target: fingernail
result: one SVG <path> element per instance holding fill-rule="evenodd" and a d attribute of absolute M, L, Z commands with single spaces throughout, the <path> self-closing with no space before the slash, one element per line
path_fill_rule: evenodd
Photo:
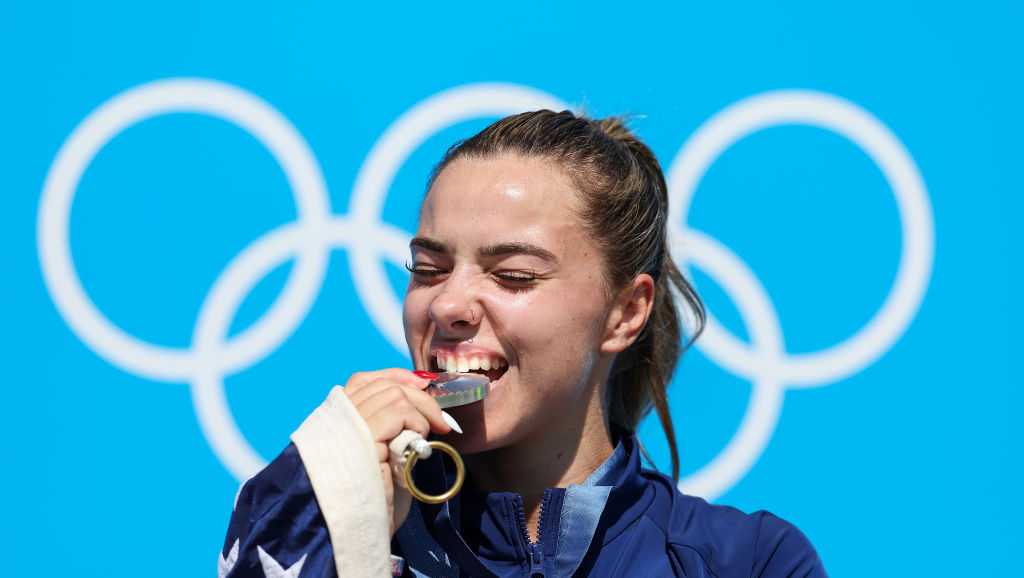
<path fill-rule="evenodd" d="M 419 377 L 430 380 L 436 379 L 440 375 L 433 372 L 421 370 L 417 370 L 412 372 Z"/>
<path fill-rule="evenodd" d="M 463 435 L 463 430 L 456 420 L 450 414 L 443 410 L 441 412 L 442 417 L 447 424 L 456 432 Z"/>

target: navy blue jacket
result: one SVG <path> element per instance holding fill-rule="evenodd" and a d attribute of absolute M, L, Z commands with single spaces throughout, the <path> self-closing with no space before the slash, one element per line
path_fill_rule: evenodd
<path fill-rule="evenodd" d="M 543 498 L 537 544 L 528 540 L 522 497 L 512 493 L 476 493 L 467 484 L 460 495 L 445 505 L 433 506 L 414 502 L 408 519 L 395 535 L 391 545 L 402 576 L 435 578 L 464 576 L 485 577 L 644 577 L 681 576 L 701 578 L 742 578 L 825 577 L 825 571 L 812 545 L 796 527 L 763 510 L 751 515 L 680 493 L 671 479 L 655 471 L 641 469 L 636 438 L 624 435 L 611 456 L 583 484 L 546 490 Z M 222 553 L 221 574 L 229 578 L 262 578 L 271 574 L 296 578 L 337 577 L 329 536 L 299 454 L 292 444 L 272 463 L 244 485 L 238 497 Z M 440 459 L 430 459 L 416 466 L 417 485 L 429 493 L 439 493 L 449 478 Z"/>

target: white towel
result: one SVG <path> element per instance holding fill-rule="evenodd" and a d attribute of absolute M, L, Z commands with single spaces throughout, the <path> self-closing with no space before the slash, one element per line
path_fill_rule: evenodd
<path fill-rule="evenodd" d="M 340 386 L 335 386 L 321 405 L 313 411 L 291 437 L 298 450 L 310 480 L 328 529 L 338 576 L 365 578 L 382 578 L 391 576 L 390 526 L 384 485 L 380 470 L 375 444 L 367 425 Z M 416 432 L 404 431 L 389 444 L 391 469 L 396 485 L 393 502 L 396 511 L 407 512 L 411 504 L 411 495 L 406 491 L 402 470 L 404 463 L 403 452 L 412 439 L 422 439 Z"/>

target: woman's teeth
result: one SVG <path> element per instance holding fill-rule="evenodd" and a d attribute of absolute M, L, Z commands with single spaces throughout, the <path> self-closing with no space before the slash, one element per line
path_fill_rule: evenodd
<path fill-rule="evenodd" d="M 500 357 L 483 355 L 481 356 L 472 356 L 467 358 L 442 355 L 438 354 L 436 358 L 437 365 L 439 369 L 453 372 L 466 372 L 474 370 L 482 370 L 487 371 L 493 369 L 499 369 L 507 366 L 507 362 Z"/>

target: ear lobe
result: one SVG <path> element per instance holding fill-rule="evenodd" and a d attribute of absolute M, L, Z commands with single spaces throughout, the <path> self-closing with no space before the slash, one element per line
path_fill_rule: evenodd
<path fill-rule="evenodd" d="M 647 322 L 653 308 L 655 285 L 653 278 L 645 273 L 639 275 L 618 294 L 608 317 L 605 339 L 601 347 L 602 351 L 608 353 L 618 353 L 625 350 L 636 341 Z"/>

